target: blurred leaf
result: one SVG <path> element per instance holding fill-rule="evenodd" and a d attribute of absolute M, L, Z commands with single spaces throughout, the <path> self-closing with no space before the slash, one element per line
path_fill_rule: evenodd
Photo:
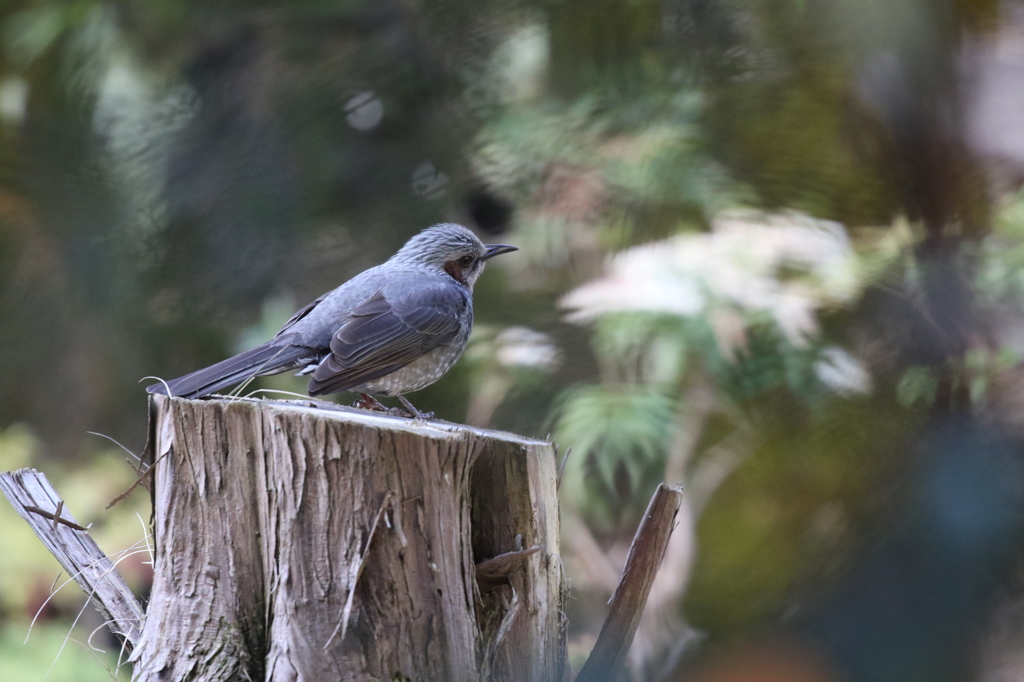
<path fill-rule="evenodd" d="M 896 390 L 898 401 L 905 407 L 926 407 L 931 405 L 934 401 L 938 385 L 938 377 L 933 368 L 918 366 L 907 369 L 899 380 Z"/>
<path fill-rule="evenodd" d="M 570 496 L 590 507 L 602 507 L 608 522 L 615 518 L 616 510 L 632 501 L 639 486 L 652 476 L 656 479 L 663 475 L 665 451 L 669 436 L 673 431 L 675 404 L 669 397 L 648 388 L 621 385 L 572 388 L 563 398 L 556 422 L 556 440 L 565 447 L 573 448 L 563 483 L 563 490 Z"/>

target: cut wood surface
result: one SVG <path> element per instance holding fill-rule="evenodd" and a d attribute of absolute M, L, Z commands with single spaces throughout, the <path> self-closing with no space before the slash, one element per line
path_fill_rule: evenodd
<path fill-rule="evenodd" d="M 150 453 L 154 463 L 155 578 L 144 629 L 134 656 L 136 680 L 192 680 L 562 680 L 565 674 L 564 585 L 558 550 L 559 532 L 554 449 L 549 443 L 441 422 L 421 422 L 310 402 L 221 399 L 195 401 L 153 395 Z M 475 566 L 482 563 L 487 574 L 485 589 L 477 587 Z M 491 563 L 499 554 L 541 548 Z"/>
<path fill-rule="evenodd" d="M 43 474 L 33 469 L 21 469 L 0 474 L 0 489 L 66 571 L 78 584 L 128 651 L 137 644 L 143 616 L 142 607 L 111 562 L 84 528 L 76 520 Z"/>

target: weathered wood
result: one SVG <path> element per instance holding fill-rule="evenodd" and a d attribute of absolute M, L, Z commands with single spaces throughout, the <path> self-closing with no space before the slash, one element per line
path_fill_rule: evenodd
<path fill-rule="evenodd" d="M 509 585 L 484 592 L 479 597 L 477 612 L 485 641 L 500 641 L 501 646 L 489 648 L 486 666 L 492 669 L 493 680 L 560 680 L 565 661 L 564 576 L 557 542 L 552 542 L 560 533 L 557 499 L 557 471 L 554 448 L 548 445 L 543 456 L 519 456 L 514 442 L 502 440 L 486 457 L 482 456 L 472 472 L 472 550 L 477 563 L 514 551 L 541 546 L 541 551 L 524 558 L 523 569 L 509 574 Z"/>
<path fill-rule="evenodd" d="M 611 599 L 611 608 L 591 653 L 575 682 L 598 682 L 618 679 L 643 612 L 652 586 L 665 554 L 682 499 L 681 490 L 660 484 L 651 500 L 633 540 L 619 584 Z"/>
<path fill-rule="evenodd" d="M 526 559 L 545 548 L 539 545 L 529 549 L 503 553 L 477 564 L 475 568 L 475 573 L 478 586 L 481 591 L 488 591 L 504 585 L 511 585 L 511 576 L 523 563 Z"/>
<path fill-rule="evenodd" d="M 0 489 L 15 509 L 26 521 L 67 573 L 73 578 L 100 612 L 108 626 L 129 652 L 138 643 L 143 615 L 142 607 L 112 563 L 88 533 L 86 528 L 79 525 L 44 475 L 33 469 L 21 469 L 11 472 L 0 473 Z"/>
<path fill-rule="evenodd" d="M 563 680 L 565 645 L 561 614 L 564 587 L 558 552 L 558 520 L 553 446 L 509 434 L 434 422 L 424 423 L 343 408 L 321 409 L 308 403 L 222 399 L 194 401 L 154 396 L 151 441 L 154 460 L 155 576 L 145 628 L 134 656 L 136 680 L 453 680 Z M 501 554 L 538 545 L 544 548 L 509 567 L 508 585 L 482 592 L 475 581 L 475 565 Z"/>

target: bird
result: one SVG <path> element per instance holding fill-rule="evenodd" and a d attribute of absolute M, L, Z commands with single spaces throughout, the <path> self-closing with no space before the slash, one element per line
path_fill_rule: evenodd
<path fill-rule="evenodd" d="M 439 380 L 461 356 L 471 333 L 474 315 L 472 293 L 488 259 L 519 249 L 503 244 L 485 245 L 472 231 L 456 223 L 439 223 L 416 234 L 390 259 L 361 273 L 297 311 L 270 340 L 257 347 L 181 377 L 147 386 L 147 392 L 185 398 L 200 398 L 256 377 L 296 370 L 297 375 L 310 375 L 308 390 L 310 397 L 348 391 L 361 395 L 355 406 L 388 412 L 375 396 L 396 397 L 410 417 L 421 419 L 433 417 L 415 408 L 405 396 Z"/>

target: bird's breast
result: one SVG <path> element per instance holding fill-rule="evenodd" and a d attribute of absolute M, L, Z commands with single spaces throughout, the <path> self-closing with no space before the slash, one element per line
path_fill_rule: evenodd
<path fill-rule="evenodd" d="M 441 378 L 461 356 L 465 343 L 463 342 L 436 348 L 404 367 L 388 375 L 374 380 L 352 390 L 380 396 L 393 396 L 413 392 L 429 386 Z"/>

